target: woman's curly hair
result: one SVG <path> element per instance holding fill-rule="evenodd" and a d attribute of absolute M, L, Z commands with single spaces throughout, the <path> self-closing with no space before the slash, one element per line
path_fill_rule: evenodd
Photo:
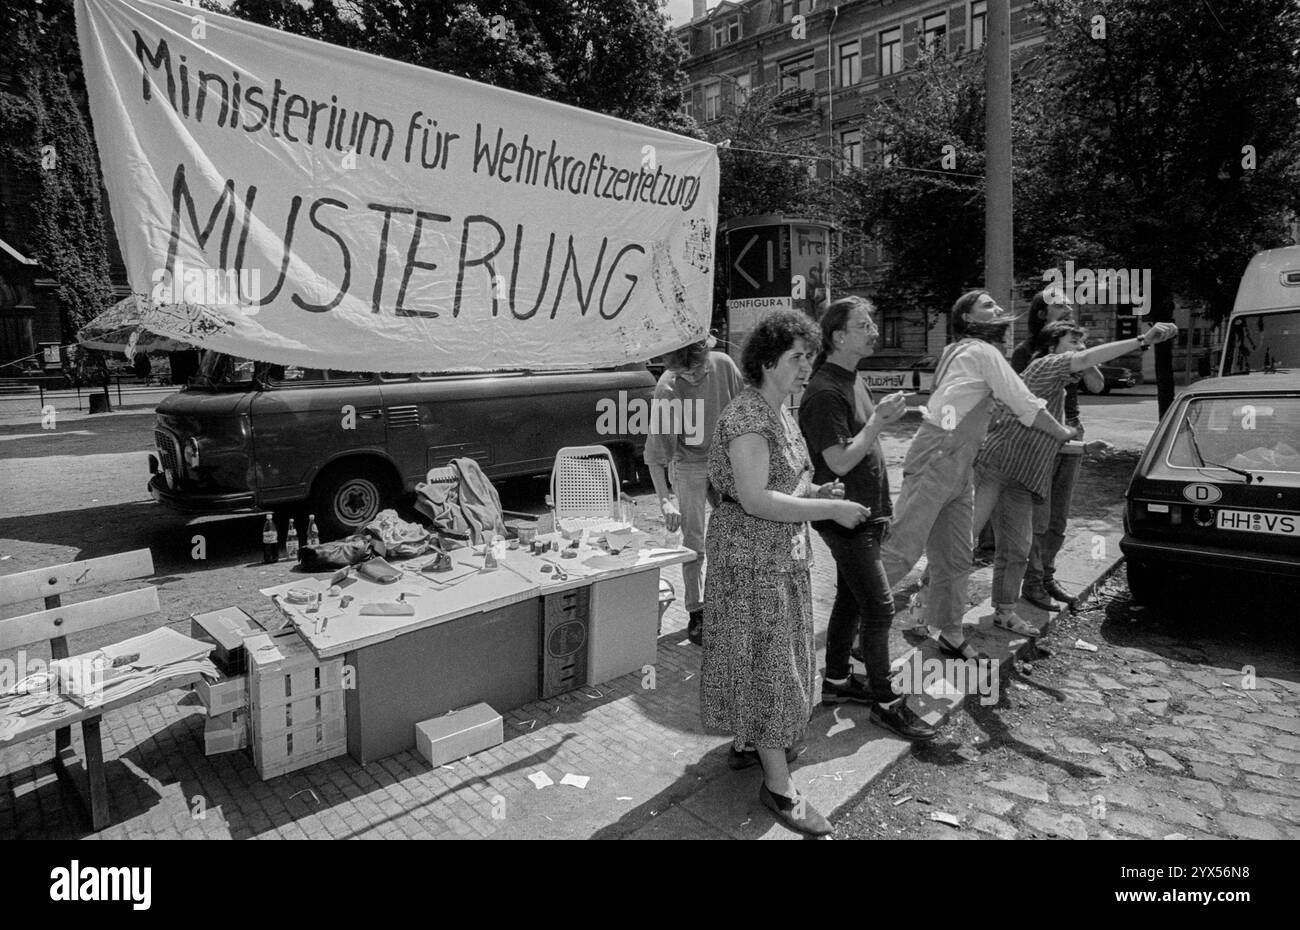
<path fill-rule="evenodd" d="M 793 347 L 797 340 L 803 340 L 807 348 L 814 353 L 820 348 L 820 334 L 816 325 L 806 314 L 793 310 L 773 310 L 764 315 L 750 334 L 743 348 L 740 367 L 747 382 L 755 386 L 761 385 L 764 377 L 764 368 L 774 366 L 783 354 Z"/>

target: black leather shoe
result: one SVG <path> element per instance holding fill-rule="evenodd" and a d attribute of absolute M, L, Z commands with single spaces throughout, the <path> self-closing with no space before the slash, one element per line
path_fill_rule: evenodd
<path fill-rule="evenodd" d="M 1066 592 L 1054 579 L 1044 582 L 1044 590 L 1053 598 L 1066 604 L 1072 608 L 1076 605 L 1077 597 Z"/>
<path fill-rule="evenodd" d="M 795 799 L 775 794 L 763 783 L 760 787 L 759 795 L 761 803 L 775 814 L 780 821 L 793 830 L 812 836 L 824 836 L 833 832 L 833 827 L 805 798 Z"/>
<path fill-rule="evenodd" d="M 728 764 L 732 770 L 741 770 L 749 768 L 760 763 L 760 759 L 756 749 L 747 746 L 744 750 L 739 751 L 733 746 L 729 747 Z M 786 749 L 785 756 L 787 764 L 793 764 L 802 752 L 803 746 L 794 746 Z"/>
<path fill-rule="evenodd" d="M 823 706 L 832 706 L 848 702 L 864 704 L 872 704 L 875 699 L 869 689 L 860 676 L 850 674 L 845 682 L 838 684 L 832 682 L 824 678 L 821 691 L 821 698 Z"/>
<path fill-rule="evenodd" d="M 693 645 L 702 646 L 703 636 L 703 610 L 696 610 L 689 613 L 688 627 L 687 632 L 688 639 Z"/>
<path fill-rule="evenodd" d="M 926 741 L 934 739 L 938 734 L 937 730 L 929 725 L 909 708 L 904 700 L 899 700 L 889 707 L 879 704 L 873 706 L 870 716 L 871 722 L 887 729 L 905 739 L 916 741 Z"/>
<path fill-rule="evenodd" d="M 1044 591 L 1023 590 L 1022 593 L 1022 599 L 1026 602 L 1040 609 L 1053 614 L 1062 608 L 1062 604 L 1056 603 L 1051 600 L 1049 594 Z"/>

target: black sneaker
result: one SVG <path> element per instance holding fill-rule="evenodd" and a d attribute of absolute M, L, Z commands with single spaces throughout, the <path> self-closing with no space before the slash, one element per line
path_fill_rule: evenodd
<path fill-rule="evenodd" d="M 934 739 L 938 734 L 937 730 L 928 724 L 908 707 L 905 700 L 900 700 L 889 706 L 875 704 L 872 708 L 870 716 L 871 722 L 891 731 L 902 738 L 915 741 L 926 741 Z"/>
<path fill-rule="evenodd" d="M 873 704 L 875 699 L 862 677 L 857 675 L 851 674 L 846 681 L 840 684 L 836 684 L 824 678 L 821 693 L 823 706 L 832 706 L 848 702 L 867 704 Z"/>
<path fill-rule="evenodd" d="M 687 635 L 689 642 L 698 646 L 702 646 L 703 636 L 703 609 L 689 612 Z"/>
<path fill-rule="evenodd" d="M 734 746 L 729 747 L 728 764 L 732 770 L 743 770 L 759 764 L 760 760 L 757 751 L 749 745 L 743 750 L 737 751 Z M 785 755 L 787 764 L 794 764 L 804 747 L 800 745 L 787 748 Z"/>

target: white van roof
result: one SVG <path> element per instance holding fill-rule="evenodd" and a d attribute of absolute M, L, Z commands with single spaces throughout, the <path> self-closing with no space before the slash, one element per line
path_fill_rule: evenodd
<path fill-rule="evenodd" d="M 1244 312 L 1300 307 L 1300 244 L 1261 252 L 1253 257 L 1241 280 L 1233 309 L 1233 315 Z"/>

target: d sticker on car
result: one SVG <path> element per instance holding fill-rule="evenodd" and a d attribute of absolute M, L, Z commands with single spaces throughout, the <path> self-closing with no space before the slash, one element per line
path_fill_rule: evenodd
<path fill-rule="evenodd" d="M 1211 504 L 1220 500 L 1222 496 L 1221 490 L 1217 486 L 1200 483 L 1193 483 L 1185 486 L 1182 492 L 1184 497 L 1190 502 L 1204 504 Z"/>

